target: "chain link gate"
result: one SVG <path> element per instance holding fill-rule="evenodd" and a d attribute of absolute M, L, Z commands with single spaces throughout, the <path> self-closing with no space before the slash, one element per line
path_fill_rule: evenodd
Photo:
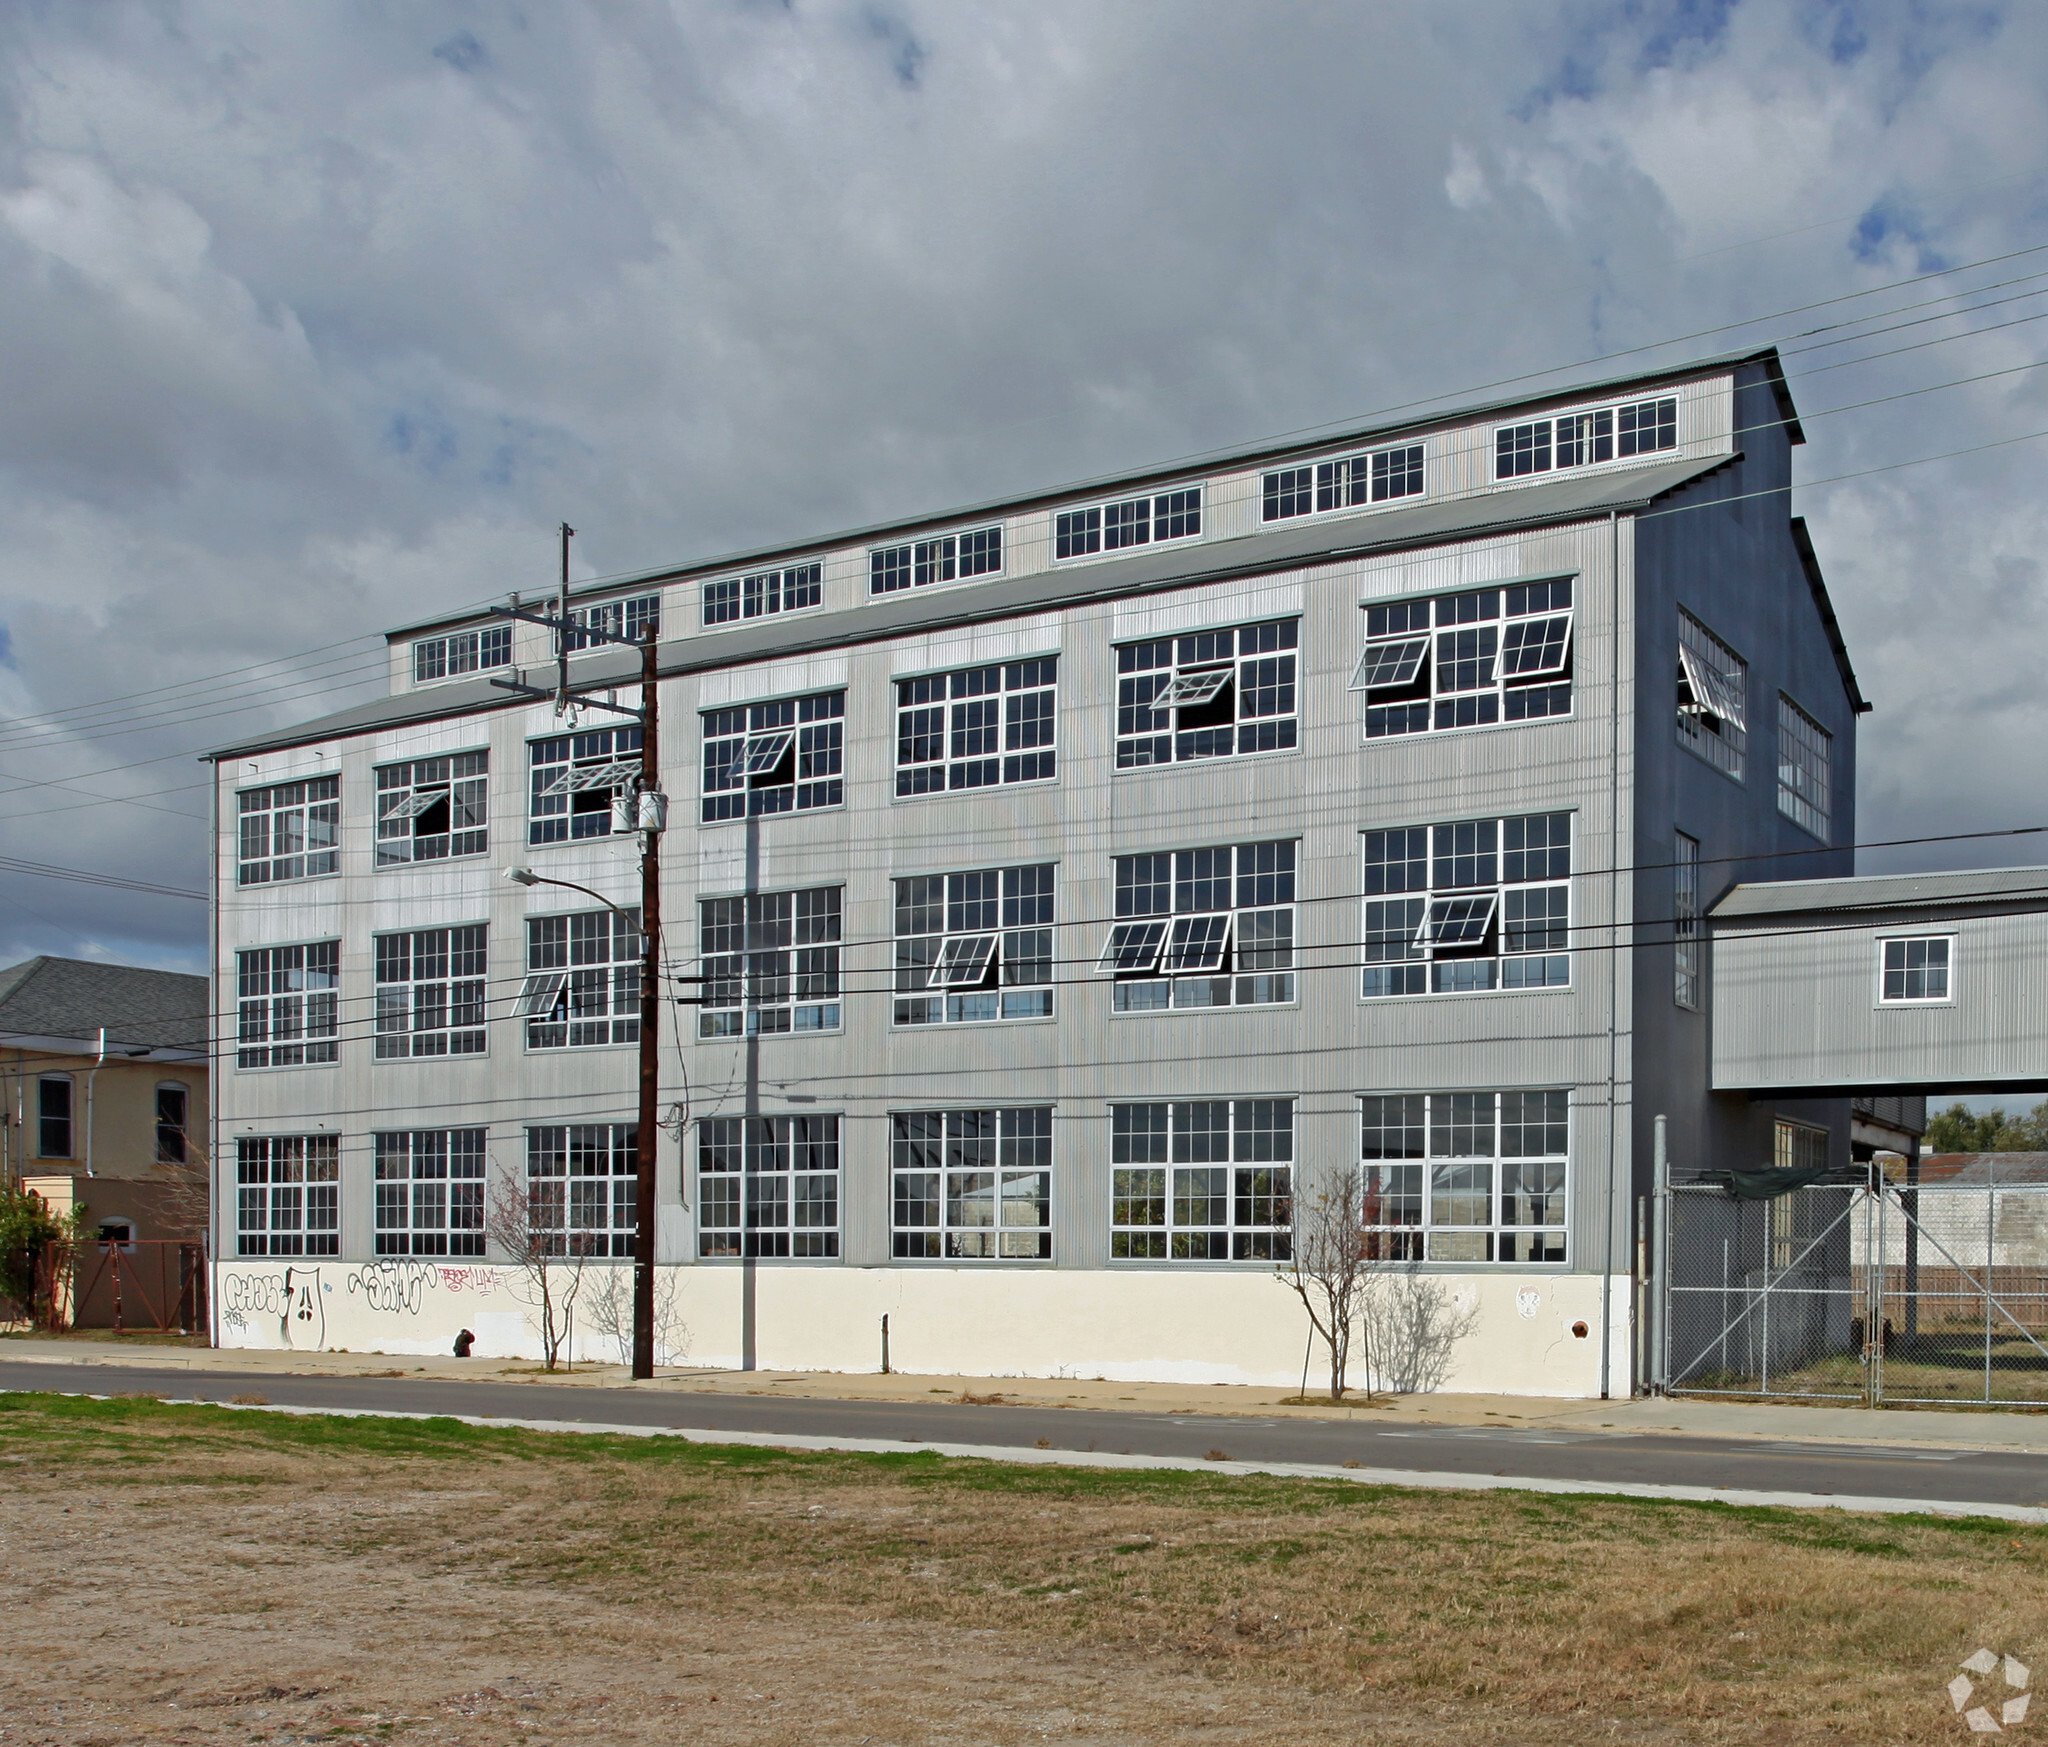
<path fill-rule="evenodd" d="M 1767 1396 L 1868 1403 L 2048 1406 L 2048 1185 L 1904 1185 L 1883 1181 L 1866 1185 L 1809 1185 L 1769 1199 L 1739 1200 L 1719 1185 L 1672 1185 L 1665 1193 L 1667 1236 L 1654 1370 L 1668 1393 Z"/>

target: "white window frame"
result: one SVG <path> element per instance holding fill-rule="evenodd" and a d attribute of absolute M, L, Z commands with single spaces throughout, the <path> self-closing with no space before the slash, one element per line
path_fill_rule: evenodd
<path fill-rule="evenodd" d="M 237 795 L 237 884 L 243 886 L 278 883 L 339 874 L 340 780 L 336 774 L 240 791 Z M 260 840 L 252 829 L 260 825 Z"/>
<path fill-rule="evenodd" d="M 1567 1266 L 1571 1247 L 1574 1129 L 1569 1088 L 1521 1088 L 1509 1090 L 1374 1093 L 1360 1095 L 1360 1181 L 1370 1261 L 1551 1268 Z M 1542 1147 L 1508 1147 L 1511 1114 L 1513 1135 L 1538 1135 Z M 1478 1137 L 1483 1114 L 1491 1144 L 1479 1151 L 1459 1136 Z M 1549 1144 L 1561 1130 L 1562 1149 Z"/>
<path fill-rule="evenodd" d="M 1129 1102 L 1111 1105 L 1111 1262 L 1269 1266 L 1291 1259 L 1293 1229 L 1294 1101 L 1292 1097 Z M 1271 1217 L 1255 1217 L 1262 1206 Z M 1212 1156 L 1218 1141 L 1222 1156 Z"/>
<path fill-rule="evenodd" d="M 1353 509 L 1414 502 L 1427 495 L 1426 444 L 1420 440 L 1342 456 L 1298 463 L 1264 472 L 1259 486 L 1262 524 Z"/>
<path fill-rule="evenodd" d="M 1572 983 L 1575 814 L 1561 811 L 1368 830 L 1360 834 L 1363 867 L 1361 1000 L 1373 1001 L 1470 994 L 1514 994 L 1567 989 Z M 1478 876 L 1490 860 L 1493 877 L 1461 883 L 1458 869 L 1469 860 Z M 1419 860 L 1425 883 L 1408 883 Z M 1492 967 L 1483 982 L 1480 966 Z M 1542 945 L 1525 944 L 1539 934 Z"/>
<path fill-rule="evenodd" d="M 811 610 L 822 605 L 822 561 L 814 561 L 708 581 L 703 585 L 701 597 L 702 623 L 707 629 L 761 617 Z"/>
<path fill-rule="evenodd" d="M 1674 998 L 1677 1005 L 1697 1012 L 1701 1006 L 1702 942 L 1699 840 L 1681 831 L 1675 833 L 1672 891 Z"/>
<path fill-rule="evenodd" d="M 701 985 L 698 1035 L 703 1039 L 827 1034 L 842 1028 L 840 970 L 845 888 L 828 886 L 698 899 Z"/>
<path fill-rule="evenodd" d="M 482 1056 L 487 1051 L 488 924 L 474 923 L 378 933 L 372 937 L 375 1008 L 373 1058 L 378 1061 Z M 384 971 L 398 960 L 385 944 L 402 940 L 405 977 L 387 980 Z M 443 968 L 428 976 L 418 975 L 423 940 L 431 964 L 438 955 Z M 439 1023 L 421 1023 L 438 1015 Z"/>
<path fill-rule="evenodd" d="M 536 1124 L 526 1127 L 526 1231 L 548 1254 L 598 1259 L 631 1259 L 635 1252 L 637 1225 L 637 1123 L 598 1123 L 594 1124 Z"/>
<path fill-rule="evenodd" d="M 1557 720 L 1573 714 L 1576 578 L 1565 576 L 1400 601 L 1364 603 L 1366 639 L 1348 688 L 1364 697 L 1366 740 Z M 1544 633 L 1531 650 L 1531 633 Z"/>
<path fill-rule="evenodd" d="M 486 1130 L 478 1127 L 413 1131 L 378 1131 L 373 1135 L 375 1210 L 374 1250 L 378 1256 L 485 1256 Z"/>
<path fill-rule="evenodd" d="M 237 1069 L 260 1070 L 334 1065 L 338 1062 L 339 1018 L 340 939 L 244 949 L 237 953 Z"/>
<path fill-rule="evenodd" d="M 1054 1017 L 1056 972 L 1055 893 L 1057 863 L 1036 864 L 895 878 L 895 960 L 892 1023 L 899 1027 L 1038 1021 Z"/>
<path fill-rule="evenodd" d="M 1748 665 L 1745 659 L 1694 615 L 1680 608 L 1677 666 L 1676 730 L 1679 745 L 1738 782 L 1746 782 Z"/>
<path fill-rule="evenodd" d="M 1794 1169 L 1828 1165 L 1832 1148 L 1832 1136 L 1828 1129 L 1820 1125 L 1778 1115 L 1774 1118 L 1773 1147 L 1773 1165 L 1777 1168 Z M 1801 1158 L 1802 1150 L 1808 1156 Z"/>
<path fill-rule="evenodd" d="M 715 1260 L 761 1257 L 796 1260 L 837 1260 L 841 1254 L 841 1115 L 834 1113 L 779 1116 L 706 1118 L 698 1121 L 697 1200 L 700 1258 Z"/>
<path fill-rule="evenodd" d="M 1003 574 L 1005 525 L 997 523 L 869 549 L 869 597 L 879 598 L 917 588 Z"/>
<path fill-rule="evenodd" d="M 702 821 L 707 824 L 777 813 L 820 810 L 844 805 L 845 689 L 839 688 L 799 696 L 730 705 L 700 712 L 702 744 Z"/>
<path fill-rule="evenodd" d="M 1299 901 L 1300 841 L 1289 838 L 1114 857 L 1113 868 L 1117 912 L 1094 964 L 1094 974 L 1112 979 L 1111 1012 L 1140 1015 L 1293 1004 L 1298 998 Z M 1180 907 L 1185 889 L 1222 881 L 1231 902 L 1217 909 Z M 1145 892 L 1170 883 L 1170 909 L 1135 909 Z M 1228 872 L 1200 871 L 1195 857 L 1229 856 Z M 1147 859 L 1169 863 L 1167 879 L 1136 877 L 1149 871 L 1136 865 Z"/>
<path fill-rule="evenodd" d="M 1055 563 L 1081 562 L 1109 553 L 1200 538 L 1203 531 L 1204 491 L 1201 482 L 1053 512 L 1052 556 Z M 1176 529 L 1164 535 L 1156 531 L 1162 524 Z"/>
<path fill-rule="evenodd" d="M 487 748 L 377 767 L 377 832 L 376 865 L 381 868 L 489 854 L 489 754 Z M 447 809 L 441 830 L 423 832 L 420 828 L 438 806 Z"/>
<path fill-rule="evenodd" d="M 237 1253 L 241 1256 L 339 1256 L 339 1139 L 333 1134 L 237 1136 Z"/>
<path fill-rule="evenodd" d="M 1824 843 L 1828 841 L 1831 827 L 1832 734 L 1785 693 L 1778 696 L 1777 801 L 1779 812 Z"/>
<path fill-rule="evenodd" d="M 1299 747 L 1300 677 L 1298 616 L 1207 628 L 1117 644 L 1116 769 L 1118 773 L 1290 752 Z M 1231 721 L 1186 725 L 1179 720 L 1181 710 L 1212 708 L 1223 685 L 1230 686 Z M 1161 699 L 1186 688 L 1197 676 L 1220 672 L 1227 678 L 1199 703 L 1161 705 Z M 1246 715 L 1247 692 L 1285 694 L 1288 707 Z M 1225 750 L 1197 750 L 1189 735 L 1212 735 L 1225 730 L 1231 743 Z M 1171 708 L 1175 719 L 1165 726 L 1136 724 Z M 1216 644 L 1228 637 L 1228 653 L 1217 653 Z M 1256 638 L 1257 647 L 1244 649 L 1245 638 Z M 1153 756 L 1163 743 L 1165 757 Z"/>
<path fill-rule="evenodd" d="M 589 841 L 612 835 L 616 826 L 614 800 L 637 782 L 642 770 L 642 729 L 634 727 L 582 729 L 572 734 L 550 736 L 528 742 L 528 844 L 532 846 Z"/>
<path fill-rule="evenodd" d="M 1571 410 L 1533 420 L 1512 420 L 1495 427 L 1493 483 L 1634 460 L 1643 456 L 1675 452 L 1678 446 L 1676 423 L 1677 396 L 1664 395 L 1594 408 Z M 1523 454 L 1526 447 L 1529 465 L 1503 465 Z"/>
<path fill-rule="evenodd" d="M 1055 1181 L 1054 1106 L 1012 1106 L 891 1111 L 891 1226 L 893 1259 L 989 1265 L 1051 1263 Z M 993 1123 L 993 1133 L 967 1133 L 970 1124 Z M 906 1220 L 906 1211 L 930 1209 L 931 1218 Z M 938 1148 L 937 1160 L 921 1156 L 916 1148 Z"/>
<path fill-rule="evenodd" d="M 619 913 L 608 909 L 526 917 L 526 972 L 515 1011 L 524 1024 L 526 1049 L 537 1052 L 623 1046 L 638 1043 L 644 943 L 638 931 L 638 907 Z"/>
<path fill-rule="evenodd" d="M 1051 780 L 1057 777 L 1058 654 L 1046 655 L 933 674 L 895 677 L 896 797 L 906 799 Z"/>
<path fill-rule="evenodd" d="M 1958 935 L 1948 932 L 1930 931 L 1907 934 L 1884 934 L 1876 937 L 1875 1004 L 1881 1008 L 1916 1008 L 1955 1005 Z M 1894 972 L 1889 962 L 1892 947 L 1908 949 L 1900 955 L 1910 960 L 1910 949 L 1915 946 L 1931 947 L 1941 946 L 1943 992 L 1939 995 L 1892 995 L 1887 992 L 1888 979 Z M 1923 973 L 1933 967 L 1903 963 L 1897 967 L 1897 975 L 1908 979 L 1916 971 Z"/>
<path fill-rule="evenodd" d="M 412 646 L 414 684 L 420 685 L 437 683 L 482 671 L 512 664 L 512 632 L 509 624 L 454 632 L 415 641 Z"/>
<path fill-rule="evenodd" d="M 641 641 L 647 628 L 652 624 L 658 641 L 660 634 L 661 598 L 659 591 L 651 594 L 616 599 L 571 609 L 567 615 L 572 628 L 569 634 L 570 653 L 594 647 L 616 647 L 611 643 L 601 644 L 589 634 L 593 630 L 637 644 Z M 556 633 L 557 654 L 560 650 L 560 633 Z"/>

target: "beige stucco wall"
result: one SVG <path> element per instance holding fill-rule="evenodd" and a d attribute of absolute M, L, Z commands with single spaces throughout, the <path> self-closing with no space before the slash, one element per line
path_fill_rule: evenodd
<path fill-rule="evenodd" d="M 209 1123 L 207 1066 L 202 1062 L 139 1062 L 112 1056 L 94 1075 L 93 1055 L 68 1056 L 14 1048 L 0 1050 L 0 1097 L 4 1099 L 4 1127 L 0 1127 L 0 1167 L 9 1177 L 86 1171 L 88 1085 L 92 1091 L 92 1173 L 98 1177 L 139 1178 L 160 1175 L 156 1164 L 155 1097 L 159 1085 L 180 1084 L 187 1089 L 189 1156 L 202 1163 Z M 68 1159 L 43 1156 L 38 1149 L 37 1081 L 41 1076 L 66 1073 L 73 1079 L 73 1149 Z"/>

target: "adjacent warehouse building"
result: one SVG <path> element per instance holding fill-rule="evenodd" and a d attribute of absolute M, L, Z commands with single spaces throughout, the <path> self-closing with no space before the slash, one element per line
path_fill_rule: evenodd
<path fill-rule="evenodd" d="M 1632 1386 L 1637 1218 L 1657 1112 L 1690 1165 L 1850 1158 L 1847 1097 L 1715 1090 L 1706 1014 L 1703 913 L 1735 881 L 1850 873 L 1858 690 L 1811 546 L 1786 497 L 1799 422 L 1770 350 L 903 522 L 582 590 L 572 605 L 601 627 L 659 625 L 668 961 L 708 980 L 665 1039 L 658 1242 L 672 1346 L 700 1363 L 874 1369 L 885 1315 L 899 1369 L 1276 1382 L 1299 1373 L 1303 1325 L 1274 1275 L 1297 1207 L 1343 1173 L 1362 1171 L 1382 1257 L 1417 1267 L 1463 1334 L 1440 1383 L 1584 1395 Z M 557 1183 L 562 1229 L 612 1270 L 630 1253 L 638 947 L 628 920 L 556 884 L 508 885 L 513 864 L 633 907 L 638 860 L 609 805 L 639 754 L 624 718 L 568 721 L 489 682 L 552 683 L 548 632 L 476 613 L 394 631 L 389 697 L 218 753 L 216 1008 L 233 1018 L 217 1098 L 222 1340 L 441 1351 L 466 1326 L 486 1352 L 534 1348 L 520 1281 L 486 1233 L 494 1203 Z M 637 658 L 597 647 L 572 656 L 575 684 L 633 700 Z"/>

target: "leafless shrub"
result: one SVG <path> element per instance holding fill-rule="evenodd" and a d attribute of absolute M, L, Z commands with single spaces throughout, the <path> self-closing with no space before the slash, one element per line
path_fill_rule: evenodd
<path fill-rule="evenodd" d="M 1305 1205 L 1298 1201 L 1291 1260 L 1279 1265 L 1276 1277 L 1300 1298 L 1315 1335 L 1323 1341 L 1329 1360 L 1331 1402 L 1341 1402 L 1346 1391 L 1354 1332 L 1359 1331 L 1374 1281 L 1371 1259 L 1372 1237 L 1366 1230 L 1361 1180 L 1357 1171 L 1349 1171 Z M 1370 1400 L 1371 1365 L 1368 1351 L 1367 1393 Z"/>
<path fill-rule="evenodd" d="M 1440 1388 L 1449 1373 L 1456 1346 L 1473 1332 L 1479 1318 L 1476 1302 L 1459 1308 L 1444 1281 L 1422 1274 L 1416 1261 L 1378 1268 L 1360 1309 L 1368 1360 L 1380 1386 L 1396 1394 L 1424 1393 Z"/>
<path fill-rule="evenodd" d="M 527 1304 L 529 1319 L 540 1338 L 545 1369 L 556 1370 L 571 1336 L 575 1306 L 584 1284 L 587 1249 L 568 1229 L 560 1181 L 526 1182 L 512 1170 L 496 1167 L 492 1177 L 487 1202 L 485 1229 L 489 1246 L 509 1259 L 517 1274 L 516 1290 Z"/>
<path fill-rule="evenodd" d="M 584 1287 L 584 1325 L 616 1348 L 619 1365 L 630 1365 L 632 1359 L 634 1270 L 630 1265 L 593 1269 Z M 655 1364 L 665 1366 L 680 1363 L 688 1345 L 689 1331 L 678 1309 L 678 1285 L 675 1270 L 655 1271 L 653 1326 Z"/>

